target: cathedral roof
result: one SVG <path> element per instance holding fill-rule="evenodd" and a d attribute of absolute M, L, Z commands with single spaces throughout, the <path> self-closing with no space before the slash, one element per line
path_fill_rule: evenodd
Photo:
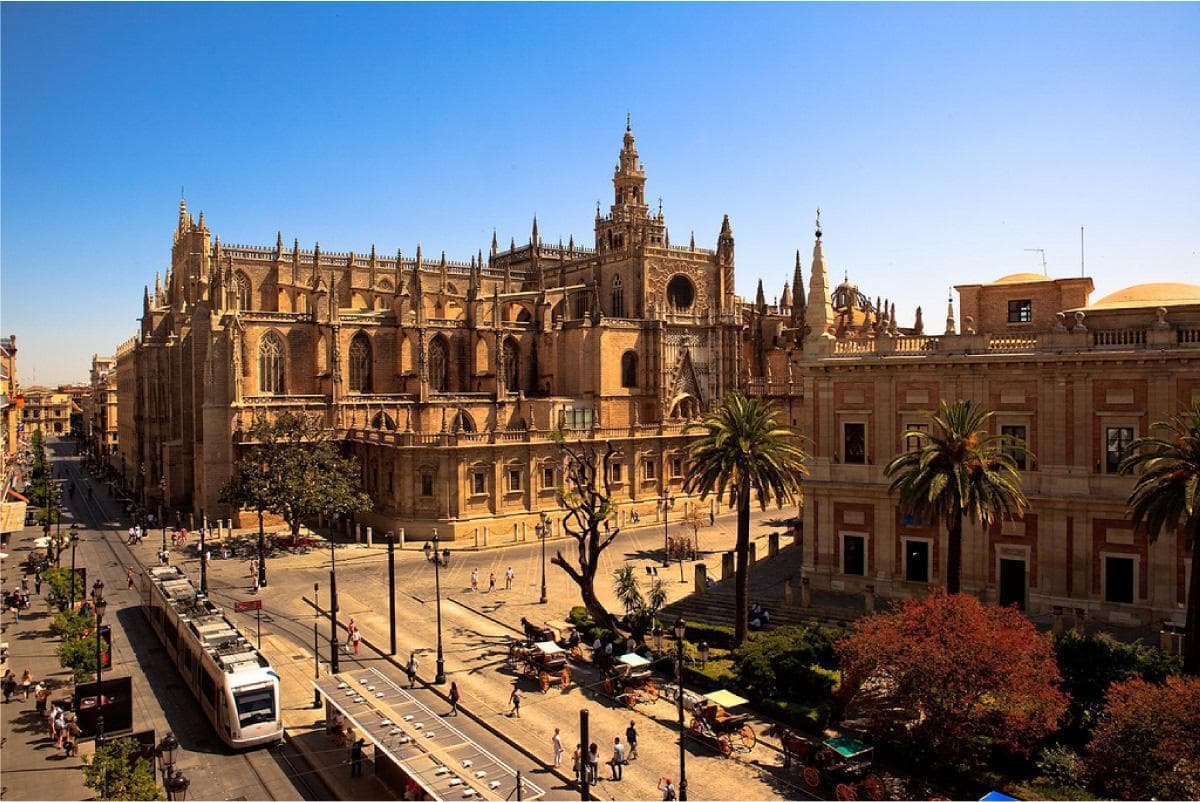
<path fill-rule="evenodd" d="M 1085 308 L 1126 308 L 1200 304 L 1200 285 L 1181 283 L 1168 283 L 1150 283 L 1135 285 L 1114 292 L 1090 304 Z"/>
<path fill-rule="evenodd" d="M 1004 276 L 993 281 L 992 284 L 1010 284 L 1053 281 L 1050 277 L 1039 274 L 1038 273 L 1015 273 Z"/>

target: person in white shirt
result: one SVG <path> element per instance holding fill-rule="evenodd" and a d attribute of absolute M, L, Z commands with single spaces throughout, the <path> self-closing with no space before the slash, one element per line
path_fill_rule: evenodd
<path fill-rule="evenodd" d="M 552 743 L 554 763 L 555 768 L 561 767 L 562 761 L 562 756 L 564 751 L 560 735 L 560 729 L 556 727 L 552 739 Z"/>

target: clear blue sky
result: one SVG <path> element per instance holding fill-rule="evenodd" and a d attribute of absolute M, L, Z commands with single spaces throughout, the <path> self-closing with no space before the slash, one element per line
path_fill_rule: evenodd
<path fill-rule="evenodd" d="M 489 243 L 492 229 L 525 242 L 536 211 L 543 239 L 589 242 L 596 199 L 607 205 L 626 112 L 631 112 L 652 199 L 662 195 L 672 240 L 713 247 L 723 213 L 729 213 L 737 243 L 738 292 L 750 298 L 761 275 L 769 299 L 779 293 L 799 247 L 808 275 L 814 208 L 822 207 L 827 259 L 838 280 L 844 270 L 871 296 L 890 295 L 904 324 L 921 303 L 932 328 L 940 328 L 948 286 L 1041 267 L 1031 248 L 1045 248 L 1052 275 L 1079 274 L 1079 225 L 1087 226 L 1087 265 L 1098 295 L 1141 281 L 1200 279 L 1200 5 L 453 5 L 4 5 L 2 10 L 0 334 L 17 334 L 23 383 L 82 379 L 92 352 L 110 353 L 135 330 L 143 285 L 167 265 L 180 188 L 224 242 L 272 244 L 276 233 L 333 250 L 440 251 L 460 260 Z"/>

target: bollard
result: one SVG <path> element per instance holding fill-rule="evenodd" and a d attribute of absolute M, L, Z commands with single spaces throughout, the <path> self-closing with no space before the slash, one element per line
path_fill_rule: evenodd
<path fill-rule="evenodd" d="M 488 542 L 488 530 L 486 526 L 483 529 L 483 546 L 487 548 Z"/>
<path fill-rule="evenodd" d="M 474 547 L 478 550 L 480 543 L 480 531 L 478 527 L 475 527 L 474 532 Z"/>
<path fill-rule="evenodd" d="M 875 612 L 875 584 L 866 584 L 864 591 L 864 601 L 865 611 L 867 614 L 871 614 Z"/>
<path fill-rule="evenodd" d="M 524 542 L 527 540 L 527 522 L 523 521 L 521 523 L 521 541 Z"/>
<path fill-rule="evenodd" d="M 794 597 L 794 593 L 792 585 L 792 577 L 787 577 L 784 582 L 784 604 L 788 607 L 794 606 L 795 601 Z"/>
<path fill-rule="evenodd" d="M 345 520 L 346 526 L 346 535 L 348 538 L 353 535 L 353 522 L 349 519 Z"/>
<path fill-rule="evenodd" d="M 369 526 L 366 529 L 366 542 L 368 547 L 371 547 L 373 544 L 373 527 Z"/>
<path fill-rule="evenodd" d="M 1085 608 L 1074 608 L 1074 622 L 1073 629 L 1075 633 L 1081 635 L 1085 634 Z"/>
<path fill-rule="evenodd" d="M 721 579 L 724 580 L 733 577 L 735 573 L 735 557 L 734 552 L 724 552 L 722 556 Z"/>
<path fill-rule="evenodd" d="M 757 556 L 757 542 L 752 541 L 749 545 L 748 560 L 748 565 L 751 569 L 756 564 Z"/>
<path fill-rule="evenodd" d="M 398 534 L 398 547 L 403 549 L 405 544 L 405 532 L 404 528 L 400 528 Z"/>
<path fill-rule="evenodd" d="M 768 557 L 774 557 L 779 553 L 780 545 L 780 536 L 778 532 L 772 532 L 768 534 Z"/>
<path fill-rule="evenodd" d="M 356 543 L 362 543 L 362 527 L 361 523 L 356 522 L 354 526 L 354 535 Z"/>
<path fill-rule="evenodd" d="M 518 540 L 518 525 L 515 521 L 513 524 L 513 541 L 515 544 Z"/>
<path fill-rule="evenodd" d="M 801 605 L 803 608 L 807 608 L 811 606 L 811 602 L 810 577 L 803 577 L 801 581 Z"/>
<path fill-rule="evenodd" d="M 1061 635 L 1064 629 L 1064 608 L 1061 606 L 1054 606 L 1052 609 L 1052 633 L 1055 635 Z"/>
<path fill-rule="evenodd" d="M 706 592 L 707 588 L 707 566 L 702 562 L 695 564 L 694 583 L 694 592 L 698 594 L 702 594 Z"/>

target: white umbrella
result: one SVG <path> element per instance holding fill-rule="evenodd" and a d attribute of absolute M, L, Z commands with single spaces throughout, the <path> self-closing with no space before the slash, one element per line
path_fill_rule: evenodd
<path fill-rule="evenodd" d="M 8 554 L 4 552 L 0 552 L 0 560 L 5 559 L 6 559 L 10 556 Z"/>
<path fill-rule="evenodd" d="M 34 548 L 45 548 L 49 546 L 51 542 L 51 538 L 43 536 L 38 538 L 33 541 Z"/>

